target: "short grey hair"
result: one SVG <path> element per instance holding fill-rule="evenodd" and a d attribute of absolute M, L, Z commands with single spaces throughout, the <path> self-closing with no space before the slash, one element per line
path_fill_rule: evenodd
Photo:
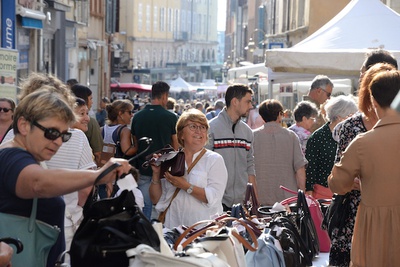
<path fill-rule="evenodd" d="M 349 95 L 339 95 L 341 96 L 332 97 L 328 99 L 325 105 L 326 116 L 329 121 L 332 122 L 338 119 L 339 118 L 345 118 L 357 112 L 358 110 L 356 102 L 353 96 Z"/>
<path fill-rule="evenodd" d="M 326 88 L 329 84 L 333 88 L 334 86 L 332 82 L 328 76 L 324 75 L 318 75 L 313 79 L 310 90 L 318 89 L 319 88 L 326 89 Z"/>

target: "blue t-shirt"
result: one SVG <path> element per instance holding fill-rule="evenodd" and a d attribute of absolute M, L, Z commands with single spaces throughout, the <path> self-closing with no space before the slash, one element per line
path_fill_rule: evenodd
<path fill-rule="evenodd" d="M 20 216 L 29 217 L 31 213 L 33 201 L 32 199 L 23 199 L 16 196 L 16 185 L 19 174 L 27 166 L 38 163 L 30 153 L 20 148 L 6 148 L 0 150 L 0 212 L 18 215 Z M 40 220 L 49 224 L 58 226 L 60 228 L 61 232 L 57 241 L 50 252 L 47 266 L 55 266 L 55 262 L 59 254 L 65 250 L 64 225 L 64 220 L 65 204 L 62 197 L 55 197 L 53 198 L 44 198 L 38 199 L 37 214 L 36 219 Z M 2 237 L 7 235 L 0 233 Z"/>

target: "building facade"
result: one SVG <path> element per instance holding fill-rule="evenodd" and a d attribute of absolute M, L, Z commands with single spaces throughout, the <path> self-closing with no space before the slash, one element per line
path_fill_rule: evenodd
<path fill-rule="evenodd" d="M 142 0 L 124 1 L 120 0 L 119 5 L 119 31 L 113 36 L 113 42 L 117 44 L 120 49 L 118 53 L 114 53 L 115 62 L 120 62 L 114 65 L 113 76 L 121 82 L 145 83 L 150 84 L 158 80 L 170 80 L 180 76 L 188 82 L 198 82 L 203 80 L 213 78 L 213 72 L 217 67 L 218 38 L 217 31 L 217 1 L 209 0 L 181 0 L 177 1 L 163 0 Z"/>
<path fill-rule="evenodd" d="M 316 0 L 227 0 L 227 11 L 228 13 L 226 25 L 225 44 L 225 59 L 228 63 L 232 62 L 232 66 L 240 66 L 242 62 L 260 63 L 264 62 L 264 55 L 265 49 L 281 48 L 290 47 L 305 39 L 316 31 L 340 12 L 351 0 L 324 1 Z M 398 13 L 400 10 L 400 0 L 382 0 L 382 2 L 390 7 Z"/>

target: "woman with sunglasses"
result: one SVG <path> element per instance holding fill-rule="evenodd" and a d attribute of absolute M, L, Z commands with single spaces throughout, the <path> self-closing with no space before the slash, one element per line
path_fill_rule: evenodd
<path fill-rule="evenodd" d="M 10 98 L 0 98 L 0 145 L 7 134 L 12 128 L 12 124 L 14 111 L 15 107 L 15 101 Z"/>
<path fill-rule="evenodd" d="M 176 128 L 178 142 L 182 146 L 185 156 L 186 168 L 184 177 L 175 176 L 171 175 L 168 171 L 160 175 L 160 168 L 152 164 L 153 174 L 149 191 L 151 200 L 155 205 L 158 212 L 166 211 L 164 226 L 171 229 L 178 226 L 183 225 L 189 226 L 199 221 L 210 219 L 214 215 L 223 213 L 222 200 L 228 177 L 227 170 L 222 156 L 215 152 L 203 148 L 208 141 L 208 133 L 209 125 L 206 116 L 200 111 L 196 109 L 191 109 L 182 113 L 177 123 Z M 165 178 L 160 180 L 159 176 Z M 159 157 L 155 153 L 154 157 Z"/>
<path fill-rule="evenodd" d="M 70 126 L 76 119 L 70 106 L 59 93 L 51 92 L 44 85 L 44 90 L 38 90 L 24 97 L 16 109 L 13 120 L 14 138 L 0 146 L 0 212 L 29 217 L 31 212 L 33 199 L 38 197 L 38 207 L 36 219 L 51 225 L 56 225 L 61 231 L 55 244 L 50 251 L 47 262 L 47 266 L 54 266 L 57 256 L 65 250 L 64 231 L 64 215 L 65 203 L 61 196 L 93 185 L 98 176 L 114 163 L 119 163 L 118 167 L 104 176 L 100 183 L 106 183 L 114 181 L 116 177 L 129 172 L 131 167 L 127 161 L 122 159 L 112 159 L 99 170 L 79 170 L 47 169 L 42 167 L 40 163 L 51 159 L 56 153 L 64 142 L 68 141 L 72 134 L 68 131 Z M 0 233 L 1 237 L 7 233 Z"/>

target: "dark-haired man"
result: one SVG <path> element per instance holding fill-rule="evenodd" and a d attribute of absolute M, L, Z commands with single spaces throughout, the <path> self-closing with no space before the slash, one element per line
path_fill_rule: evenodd
<path fill-rule="evenodd" d="M 252 183 L 256 192 L 257 192 L 254 161 L 252 144 L 254 139 L 252 129 L 241 119 L 247 117 L 252 106 L 252 98 L 253 92 L 247 85 L 230 85 L 226 92 L 225 99 L 226 107 L 214 118 L 209 122 L 210 126 L 209 133 L 209 142 L 207 148 L 220 154 L 224 159 L 228 172 L 228 180 L 223 199 L 224 211 L 230 210 L 233 205 L 239 203 L 243 202 L 245 195 L 246 187 L 248 182 Z"/>
<path fill-rule="evenodd" d="M 132 120 L 131 131 L 134 140 L 134 144 L 138 145 L 138 154 L 147 147 L 147 144 L 138 143 L 138 140 L 143 137 L 150 137 L 153 141 L 147 154 L 151 154 L 169 144 L 170 144 L 177 150 L 179 145 L 178 144 L 175 126 L 177 121 L 177 116 L 166 109 L 166 105 L 168 100 L 169 90 L 170 86 L 166 83 L 158 80 L 152 87 L 151 104 L 146 106 L 141 110 L 135 114 Z M 143 212 L 150 219 L 153 205 L 150 199 L 149 188 L 152 181 L 152 168 L 146 168 L 141 167 L 145 160 L 145 155 L 144 155 L 138 159 L 136 167 L 139 169 L 140 175 L 138 186 L 143 195 L 145 204 Z"/>

